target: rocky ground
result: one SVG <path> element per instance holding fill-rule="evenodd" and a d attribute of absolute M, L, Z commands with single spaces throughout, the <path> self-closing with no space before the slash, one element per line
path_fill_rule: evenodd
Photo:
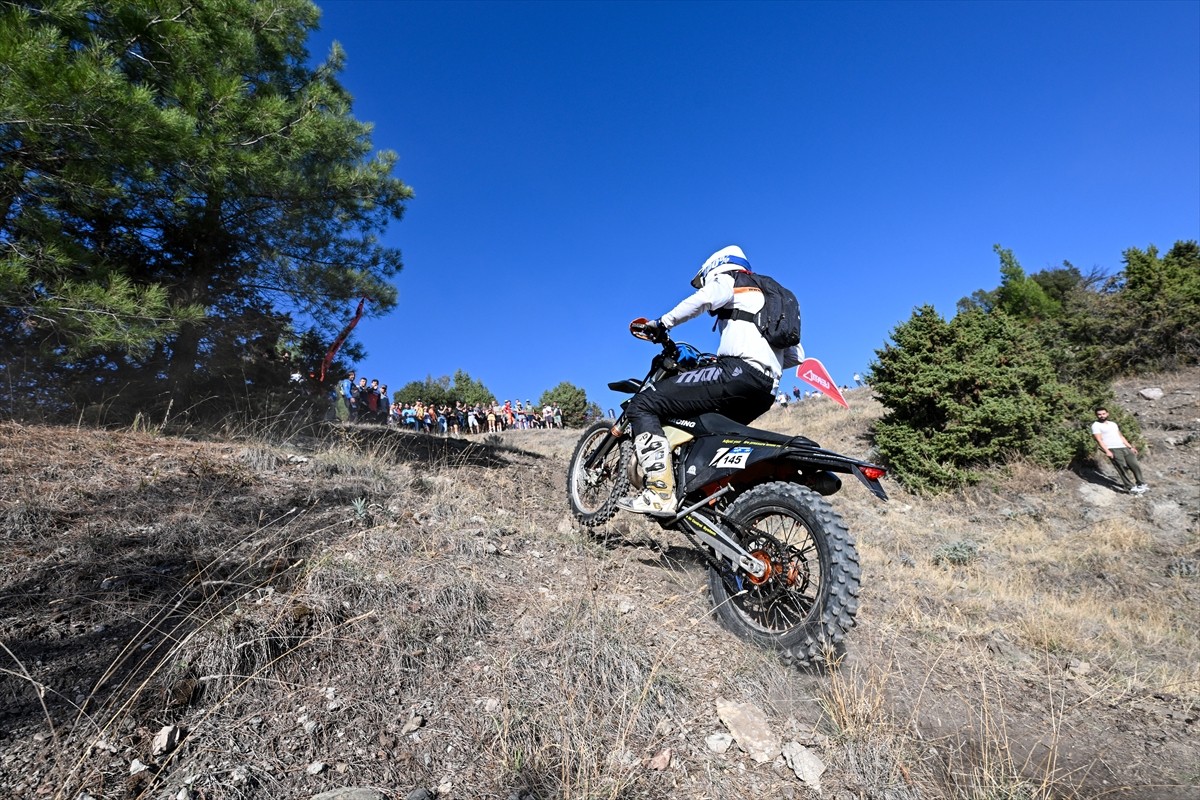
<path fill-rule="evenodd" d="M 1200 646 L 1195 627 L 1200 615 L 1200 372 L 1144 378 L 1117 386 L 1118 400 L 1142 425 L 1149 493 L 1141 498 L 1116 493 L 1106 464 L 1060 474 L 1016 463 L 980 487 L 948 497 L 913 497 L 891 482 L 886 505 L 852 484 L 832 500 L 857 537 L 863 568 L 863 600 L 845 661 L 825 672 L 790 671 L 720 628 L 710 615 L 702 562 L 642 519 L 619 517 L 598 536 L 576 527 L 565 508 L 564 472 L 577 432 L 513 432 L 469 441 L 340 428 L 310 439 L 262 434 L 217 440 L 157 431 L 104 431 L 0 422 L 0 795 L 15 798 L 344 798 L 880 798 L 1200 798 Z M 850 413 L 821 402 L 767 415 L 762 426 L 806 435 L 853 456 L 869 454 L 869 423 L 880 413 L 866 390 L 853 390 Z"/>

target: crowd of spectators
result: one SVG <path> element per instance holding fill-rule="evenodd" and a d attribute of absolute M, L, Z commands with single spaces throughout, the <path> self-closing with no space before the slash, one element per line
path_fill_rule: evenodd
<path fill-rule="evenodd" d="M 338 384 L 334 400 L 344 408 L 347 421 L 401 427 L 412 431 L 445 435 L 492 433 L 513 429 L 563 428 L 562 410 L 558 405 L 547 404 L 538 409 L 530 402 L 506 400 L 502 405 L 494 399 L 487 403 L 467 404 L 461 401 L 440 404 L 418 400 L 413 403 L 403 403 L 389 395 L 387 385 L 364 377 L 359 379 L 353 371 Z"/>
<path fill-rule="evenodd" d="M 775 399 L 775 405 L 785 409 L 799 403 L 825 397 L 821 393 L 815 390 L 801 390 L 799 386 L 793 386 L 790 397 L 781 385 Z M 866 386 L 859 373 L 854 373 L 855 388 L 860 388 Z M 839 389 L 844 392 L 849 391 L 851 387 L 844 383 Z"/>

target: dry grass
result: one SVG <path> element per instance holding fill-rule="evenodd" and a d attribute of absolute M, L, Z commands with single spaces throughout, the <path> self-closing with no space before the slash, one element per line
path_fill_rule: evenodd
<path fill-rule="evenodd" d="M 883 652 L 876 652 L 831 675 L 822 693 L 829 723 L 841 743 L 840 757 L 861 783 L 871 787 L 874 796 L 901 798 L 945 797 L 957 800 L 1047 800 L 1063 796 L 1057 782 L 1062 778 L 1054 759 L 1054 741 L 1062 715 L 1050 696 L 1046 717 L 1047 745 L 1039 750 L 1012 740 L 1001 684 L 993 685 L 994 673 L 984 662 L 975 662 L 970 680 L 948 695 L 942 672 L 946 665 L 937 659 L 929 663 L 924 672 L 912 673 Z M 930 714 L 954 713 L 953 725 L 930 725 L 924 718 Z"/>
<path fill-rule="evenodd" d="M 1145 754 L 1143 741 L 1183 742 L 1200 701 L 1197 583 L 1186 575 L 1166 577 L 1165 562 L 1195 555 L 1195 533 L 1165 536 L 1145 514 L 1080 515 L 1072 478 L 1016 463 L 989 484 L 952 497 L 920 498 L 898 492 L 884 505 L 850 484 L 834 500 L 858 539 L 864 572 L 864 599 L 846 663 L 822 675 L 797 675 L 719 630 L 710 617 L 701 564 L 645 520 L 618 517 L 596 540 L 570 523 L 563 500 L 563 474 L 577 431 L 510 431 L 489 444 L 349 428 L 285 441 L 279 431 L 239 431 L 237 441 L 195 442 L 142 429 L 114 434 L 3 426 L 0 462 L 4 532 L 2 720 L 0 784 L 13 798 L 143 798 L 302 798 L 341 785 L 377 786 L 400 798 L 416 787 L 446 787 L 451 797 L 633 798 L 806 796 L 787 768 L 709 752 L 703 738 L 719 729 L 714 700 L 724 696 L 761 706 L 784 737 L 810 742 L 830 768 L 823 781 L 830 796 L 1034 800 L 1096 796 L 1107 781 L 1114 797 L 1141 798 L 1152 774 L 1183 798 L 1200 776 Z M 853 390 L 851 413 L 823 400 L 768 414 L 763 426 L 806 435 L 841 452 L 870 457 L 866 423 L 880 411 L 864 390 Z M 186 726 L 184 744 L 166 756 L 151 757 L 149 742 L 163 725 Z M 649 769 L 648 760 L 669 747 L 674 757 L 666 770 Z M 945 558 L 968 542 L 976 548 L 971 559 Z M 130 776 L 134 757 L 153 768 Z"/>
<path fill-rule="evenodd" d="M 1082 516 L 1073 483 L 1063 475 L 1016 461 L 975 489 L 937 498 L 911 496 L 895 490 L 886 509 L 839 498 L 859 542 L 866 577 L 862 630 L 883 651 L 830 677 L 826 702 L 831 726 L 865 748 L 883 775 L 894 777 L 899 768 L 934 796 L 970 798 L 1041 798 L 1077 796 L 1071 786 L 1099 786 L 1104 747 L 1084 748 L 1070 760 L 1056 761 L 1057 733 L 1064 727 L 1084 727 L 1090 714 L 1112 716 L 1110 724 L 1097 726 L 1095 735 L 1103 740 L 1112 725 L 1151 696 L 1174 698 L 1176 718 L 1193 716 L 1200 705 L 1200 641 L 1195 634 L 1195 619 L 1200 618 L 1200 593 L 1187 575 L 1166 576 L 1163 565 L 1195 557 L 1197 534 L 1164 537 L 1140 513 Z M 768 415 L 773 429 L 807 435 L 825 445 L 870 457 L 860 421 L 829 402 Z M 950 728 L 957 741 L 923 771 L 905 761 L 906 731 L 928 737 Z M 1043 673 L 1037 694 L 1013 694 L 1014 676 L 1036 669 Z M 1119 797 L 1172 796 L 1168 778 L 1157 788 L 1110 788 Z M 969 698 L 949 711 L 939 699 L 949 691 Z M 1187 479 L 1177 486 L 1185 509 L 1191 504 Z M 1194 769 L 1175 774 L 1174 780 L 1197 780 Z M 880 409 L 853 400 L 869 418 Z M 897 706 L 908 714 L 897 721 Z"/>

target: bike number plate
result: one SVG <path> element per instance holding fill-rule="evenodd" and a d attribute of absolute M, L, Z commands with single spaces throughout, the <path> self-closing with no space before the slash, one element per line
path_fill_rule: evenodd
<path fill-rule="evenodd" d="M 708 466 L 719 469 L 742 469 L 746 467 L 753 448 L 749 447 L 736 447 L 732 448 L 719 448 Z"/>

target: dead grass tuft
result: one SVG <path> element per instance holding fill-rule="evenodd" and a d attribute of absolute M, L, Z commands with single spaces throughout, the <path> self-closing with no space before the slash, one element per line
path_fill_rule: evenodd
<path fill-rule="evenodd" d="M 493 731 L 484 744 L 512 781 L 520 783 L 539 796 L 572 797 L 619 797 L 636 785 L 641 797 L 672 797 L 668 781 L 646 781 L 642 763 L 661 745 L 674 720 L 690 716 L 687 691 L 669 675 L 661 658 L 623 635 L 608 614 L 586 602 L 576 602 L 542 615 L 528 635 L 522 652 L 496 665 L 489 681 L 499 703 L 491 719 Z"/>
<path fill-rule="evenodd" d="M 567 798 L 782 797 L 804 793 L 789 770 L 707 750 L 704 737 L 720 729 L 713 702 L 723 696 L 762 706 L 775 730 L 809 744 L 830 768 L 823 779 L 830 796 L 994 798 L 1189 796 L 1200 777 L 1182 767 L 1200 695 L 1197 584 L 1188 571 L 1200 543 L 1171 463 L 1146 457 L 1157 493 L 1138 503 L 1085 501 L 1080 477 L 1015 462 L 969 492 L 918 498 L 889 485 L 893 501 L 880 504 L 851 482 L 833 499 L 858 539 L 864 577 L 862 606 L 846 660 L 821 675 L 784 672 L 771 654 L 748 648 L 714 625 L 704 593 L 704 566 L 649 521 L 624 517 L 595 540 L 572 524 L 563 506 L 563 472 L 577 432 L 508 432 L 488 443 L 327 426 L 292 431 L 282 422 L 234 431 L 236 439 L 170 436 L 175 417 L 120 432 L 0 424 L 3 545 L 0 785 L 14 800 L 158 797 L 264 798 L 306 796 L 345 785 L 389 787 L 396 795 L 449 783 L 452 796 Z M 881 412 L 866 390 L 852 390 L 850 412 L 823 400 L 769 413 L 763 424 L 870 458 L 869 419 Z M 149 742 L 164 724 L 187 728 L 183 745 L 154 757 Z M 1192 447 L 1175 433 L 1174 454 L 1186 468 Z M 647 766 L 668 747 L 675 753 L 667 770 Z M 971 559 L 948 558 L 966 542 L 975 546 Z M 1200 416 L 1179 405 L 1170 424 Z M 131 777 L 135 757 L 152 768 Z"/>

